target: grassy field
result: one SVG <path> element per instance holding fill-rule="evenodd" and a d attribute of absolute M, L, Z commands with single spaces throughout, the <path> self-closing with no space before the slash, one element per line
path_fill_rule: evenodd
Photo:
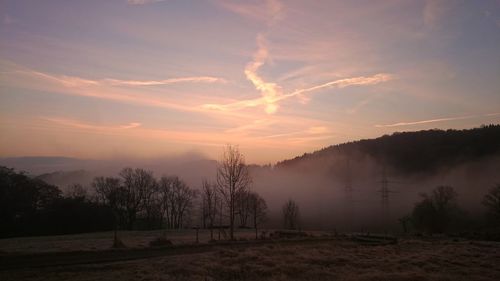
<path fill-rule="evenodd" d="M 0 270 L 0 280 L 188 280 L 382 280 L 500 280 L 500 243 L 444 239 L 435 240 L 403 239 L 392 245 L 367 245 L 347 239 L 334 239 L 327 241 L 323 240 L 311 241 L 271 241 L 265 244 L 249 243 L 243 246 L 229 245 L 217 245 L 199 252 L 181 253 L 135 260 L 26 269 Z"/>
<path fill-rule="evenodd" d="M 51 252 L 56 252 L 77 251 L 81 250 L 88 251 L 105 250 L 111 247 L 113 239 L 113 232 L 100 232 L 96 233 L 90 233 L 70 235 L 27 237 L 0 239 L 0 253 L 28 253 Z M 151 231 L 120 231 L 119 236 L 128 248 L 140 248 L 149 247 L 149 242 L 161 236 L 166 233 L 166 237 L 175 244 L 190 244 L 196 241 L 195 230 L 191 229 L 185 230 L 170 230 L 166 232 L 161 230 Z M 237 230 L 235 235 L 239 239 L 251 239 L 255 238 L 254 230 Z M 210 230 L 199 230 L 199 243 L 207 243 L 210 239 Z M 214 239 L 218 238 L 217 231 L 214 229 Z"/>

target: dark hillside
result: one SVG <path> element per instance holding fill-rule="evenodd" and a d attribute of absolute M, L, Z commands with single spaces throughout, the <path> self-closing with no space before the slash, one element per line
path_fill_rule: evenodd
<path fill-rule="evenodd" d="M 413 132 L 399 132 L 374 139 L 363 140 L 330 146 L 312 153 L 308 153 L 290 160 L 286 160 L 278 163 L 277 168 L 291 168 L 300 166 L 306 162 L 310 164 L 320 162 L 323 166 L 327 162 L 337 162 L 340 158 L 343 162 L 347 158 L 354 160 L 368 156 L 374 159 L 382 165 L 386 165 L 401 173 L 409 174 L 420 173 L 431 173 L 444 166 L 450 167 L 476 160 L 489 156 L 498 155 L 500 151 L 500 125 L 489 125 L 478 128 L 463 130 L 429 130 Z"/>

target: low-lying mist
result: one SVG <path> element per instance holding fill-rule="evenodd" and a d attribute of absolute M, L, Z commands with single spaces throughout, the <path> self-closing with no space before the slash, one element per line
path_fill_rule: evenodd
<path fill-rule="evenodd" d="M 349 159 L 339 154 L 326 159 L 311 161 L 303 161 L 300 165 L 288 166 L 267 166 L 249 165 L 253 181 L 251 189 L 258 192 L 266 200 L 269 211 L 268 227 L 280 227 L 282 223 L 282 207 L 286 200 L 293 199 L 300 205 L 300 226 L 305 229 L 317 229 L 347 231 L 359 231 L 369 229 L 384 229 L 398 227 L 398 219 L 411 212 L 421 193 L 429 191 L 439 185 L 450 185 L 458 192 L 458 202 L 468 215 L 474 215 L 483 212 L 481 201 L 487 190 L 500 181 L 500 156 L 491 156 L 453 166 L 443 166 L 430 172 L 422 173 L 412 173 L 402 172 L 396 167 L 382 164 L 371 156 L 359 154 Z M 200 190 L 202 180 L 214 181 L 216 174 L 217 161 L 206 157 L 198 153 L 153 159 L 82 160 L 69 158 L 31 161 L 25 158 L 12 167 L 35 174 L 37 171 L 41 179 L 58 186 L 65 192 L 71 184 L 81 184 L 92 194 L 91 181 L 95 176 L 116 176 L 123 167 L 138 167 L 153 171 L 155 177 L 177 175 L 191 187 Z M 381 190 L 384 173 L 389 191 L 387 207 L 383 207 Z M 351 186 L 351 191 L 346 187 Z"/>

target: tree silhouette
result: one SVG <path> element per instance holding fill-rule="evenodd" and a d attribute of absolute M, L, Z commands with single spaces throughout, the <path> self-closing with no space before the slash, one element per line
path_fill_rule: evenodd
<path fill-rule="evenodd" d="M 172 176 L 170 177 L 162 177 L 159 182 L 159 196 L 161 204 L 161 212 L 164 216 L 167 228 L 182 228 L 184 225 L 184 220 L 188 212 L 192 205 L 193 201 L 196 196 L 196 192 L 193 190 L 185 183 L 176 176 Z"/>
<path fill-rule="evenodd" d="M 488 212 L 496 221 L 498 224 L 500 221 L 500 184 L 497 184 L 497 185 L 490 189 L 488 193 L 484 196 L 483 203 L 483 204 L 488 210 Z"/>
<path fill-rule="evenodd" d="M 154 192 L 156 185 L 156 181 L 151 171 L 147 171 L 143 169 L 124 168 L 120 173 L 122 180 L 124 191 L 124 205 L 127 216 L 128 229 L 132 230 L 137 216 L 137 213 L 144 209 L 147 201 Z"/>
<path fill-rule="evenodd" d="M 121 186 L 121 182 L 119 178 L 109 177 L 96 177 L 91 184 L 95 191 L 97 195 L 98 202 L 102 202 L 110 207 L 113 213 L 114 221 L 114 238 L 113 247 L 118 248 L 122 247 L 123 244 L 118 237 L 118 230 L 119 226 L 123 221 L 125 193 L 125 189 Z"/>
<path fill-rule="evenodd" d="M 289 199 L 285 204 L 282 209 L 283 213 L 284 224 L 284 228 L 294 230 L 298 228 L 299 221 L 299 217 L 300 213 L 298 204 L 293 200 Z"/>
<path fill-rule="evenodd" d="M 25 232 L 29 232 L 24 229 L 32 229 L 37 228 L 33 224 L 38 223 L 35 220 L 39 219 L 40 213 L 49 208 L 56 201 L 61 198 L 61 191 L 55 186 L 48 184 L 41 180 L 30 177 L 24 173 L 19 173 L 12 169 L 0 166 L 0 236 L 9 236 Z M 41 228 L 45 228 L 42 224 Z"/>
<path fill-rule="evenodd" d="M 213 229 L 216 217 L 217 209 L 217 203 L 218 199 L 216 185 L 205 180 L 202 183 L 202 205 L 203 220 L 209 222 L 204 224 L 204 227 L 208 227 L 210 230 L 210 239 L 214 241 L 213 233 Z"/>
<path fill-rule="evenodd" d="M 88 197 L 87 190 L 80 184 L 72 184 L 68 186 L 67 191 L 67 197 L 73 198 L 77 199 L 76 198 L 86 199 Z"/>
<path fill-rule="evenodd" d="M 248 188 L 251 183 L 251 178 L 245 163 L 244 157 L 237 147 L 227 145 L 224 150 L 222 158 L 218 163 L 216 181 L 219 192 L 222 194 L 225 201 L 228 206 L 230 227 L 230 239 L 234 240 L 234 227 L 236 208 L 236 200 L 238 194 Z"/>
<path fill-rule="evenodd" d="M 250 216 L 251 209 L 250 200 L 250 191 L 247 189 L 241 191 L 236 194 L 235 203 L 235 211 L 238 216 L 239 220 L 239 227 L 242 228 L 247 228 L 248 220 Z"/>
<path fill-rule="evenodd" d="M 421 194 L 423 199 L 418 203 L 415 206 L 412 213 L 412 221 L 417 229 L 440 233 L 446 230 L 455 211 L 458 210 L 455 200 L 456 200 L 457 194 L 453 188 L 449 186 L 439 186 L 434 189 L 430 195 L 425 193 Z"/>
<path fill-rule="evenodd" d="M 257 240 L 258 236 L 258 226 L 266 220 L 267 216 L 267 205 L 265 201 L 258 193 L 254 192 L 250 192 L 248 198 L 249 196 L 249 200 L 250 214 L 253 220 L 253 226 L 255 230 L 255 237 Z"/>

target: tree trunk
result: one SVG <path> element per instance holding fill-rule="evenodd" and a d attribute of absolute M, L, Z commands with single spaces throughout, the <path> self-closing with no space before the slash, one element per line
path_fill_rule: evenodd
<path fill-rule="evenodd" d="M 230 240 L 234 240 L 234 215 L 235 217 L 234 208 L 234 192 L 231 192 L 230 197 Z"/>
<path fill-rule="evenodd" d="M 258 235 L 257 222 L 257 218 L 255 210 L 256 208 L 254 210 L 254 223 L 255 233 L 255 237 L 256 241 L 258 239 Z"/>
<path fill-rule="evenodd" d="M 128 228 L 129 230 L 133 230 L 134 222 L 135 222 L 136 214 L 134 211 L 129 211 L 128 218 Z"/>

